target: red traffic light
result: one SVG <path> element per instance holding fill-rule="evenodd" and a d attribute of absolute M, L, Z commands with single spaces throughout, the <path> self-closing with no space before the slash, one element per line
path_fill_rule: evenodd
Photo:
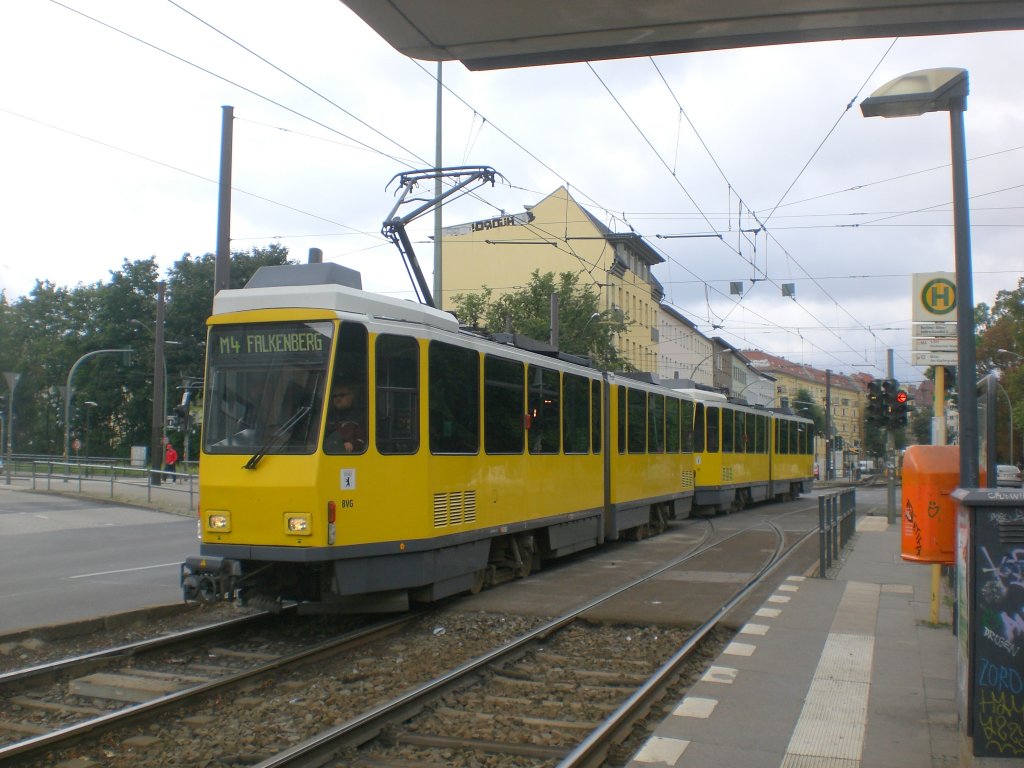
<path fill-rule="evenodd" d="M 896 393 L 896 402 L 902 404 L 907 402 L 908 398 L 908 394 L 904 391 L 901 390 Z"/>

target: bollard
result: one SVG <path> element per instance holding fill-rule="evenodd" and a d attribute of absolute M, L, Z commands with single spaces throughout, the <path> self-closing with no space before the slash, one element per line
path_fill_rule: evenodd
<path fill-rule="evenodd" d="M 819 497 L 819 577 L 827 579 L 829 570 L 835 562 L 839 560 L 841 551 L 852 539 L 856 531 L 856 498 L 854 489 L 849 489 L 844 491 Z"/>

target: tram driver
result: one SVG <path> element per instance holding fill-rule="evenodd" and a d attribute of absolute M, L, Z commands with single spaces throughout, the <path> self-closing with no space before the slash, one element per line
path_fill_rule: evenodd
<path fill-rule="evenodd" d="M 327 422 L 327 435 L 324 441 L 324 451 L 329 454 L 350 453 L 363 453 L 366 449 L 365 416 L 362 410 L 362 400 L 357 389 L 354 385 L 336 381 L 332 387 Z"/>

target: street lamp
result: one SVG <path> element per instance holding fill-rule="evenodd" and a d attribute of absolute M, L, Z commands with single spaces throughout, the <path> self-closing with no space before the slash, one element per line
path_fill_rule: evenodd
<path fill-rule="evenodd" d="M 927 112 L 946 111 L 950 114 L 954 225 L 958 359 L 957 373 L 960 408 L 960 485 L 965 488 L 977 488 L 979 481 L 978 428 L 973 287 L 968 199 L 966 147 L 963 115 L 969 90 L 968 71 L 960 68 L 936 68 L 909 73 L 886 83 L 860 104 L 863 116 L 897 117 L 918 116 Z"/>
<path fill-rule="evenodd" d="M 70 463 L 70 417 L 71 401 L 73 394 L 73 377 L 78 366 L 86 360 L 94 356 L 106 353 L 132 353 L 132 348 L 120 348 L 116 349 L 105 349 L 97 350 L 84 354 L 74 363 L 69 372 L 64 393 L 64 459 Z"/>

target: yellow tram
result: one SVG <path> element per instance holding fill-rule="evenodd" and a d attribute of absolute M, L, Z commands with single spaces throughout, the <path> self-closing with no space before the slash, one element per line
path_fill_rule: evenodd
<path fill-rule="evenodd" d="M 733 461 L 731 454 L 709 451 L 713 426 L 699 419 L 717 408 L 697 399 L 709 393 L 673 391 L 649 381 L 598 371 L 567 355 L 543 354 L 465 332 L 450 313 L 361 291 L 358 274 L 335 264 L 263 267 L 244 289 L 219 291 L 209 320 L 200 483 L 200 553 L 183 562 L 181 582 L 186 600 L 233 598 L 270 605 L 293 599 L 326 610 L 390 610 L 480 588 L 529 573 L 547 560 L 627 536 L 641 537 L 662 530 L 668 520 L 688 515 L 707 468 Z M 739 496 L 751 500 L 769 497 L 752 486 L 766 475 L 772 491 L 771 456 L 753 450 L 732 466 L 733 479 L 753 484 Z M 792 475 L 786 494 L 810 487 L 802 456 L 785 470 Z M 746 407 L 754 442 L 778 416 Z"/>

